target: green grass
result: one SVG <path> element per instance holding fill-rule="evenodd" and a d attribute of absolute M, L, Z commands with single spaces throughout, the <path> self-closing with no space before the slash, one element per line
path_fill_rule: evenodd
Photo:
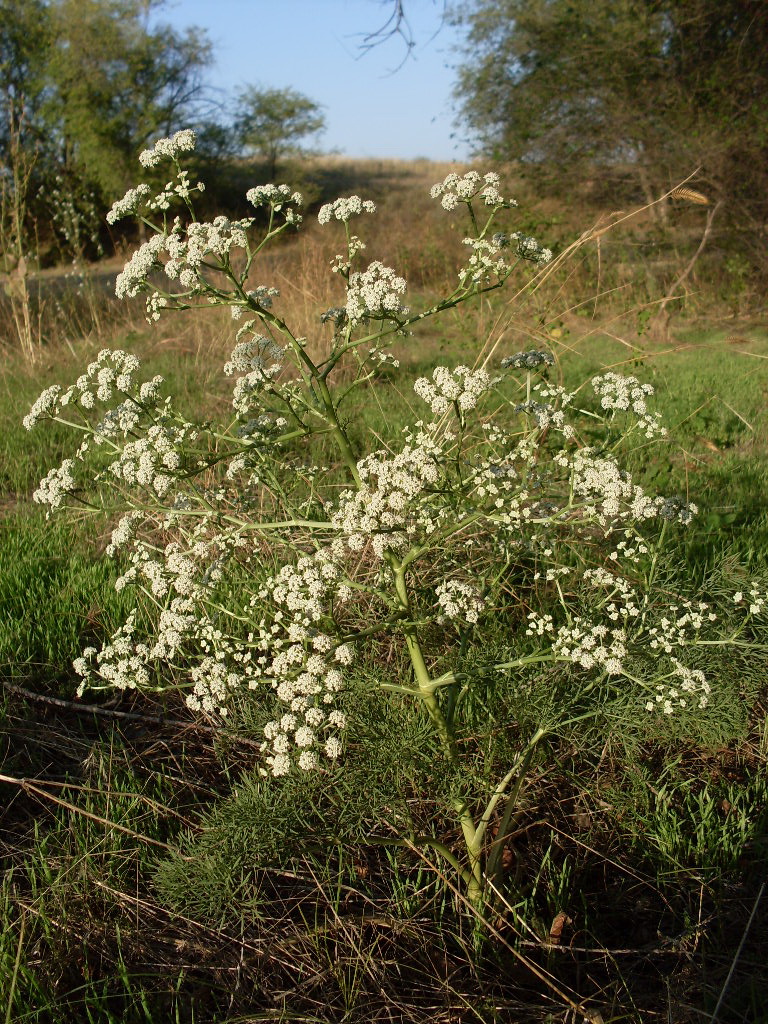
<path fill-rule="evenodd" d="M 710 658 L 720 693 L 703 719 L 611 728 L 628 717 L 620 698 L 596 727 L 577 728 L 544 744 L 531 765 L 507 847 L 496 915 L 484 939 L 431 852 L 392 843 L 397 823 L 409 815 L 420 829 L 449 827 L 447 766 L 424 748 L 425 724 L 407 703 L 372 697 L 370 684 L 387 652 L 372 649 L 349 700 L 357 738 L 342 773 L 268 784 L 254 769 L 254 750 L 228 736 L 195 730 L 180 700 L 161 708 L 136 696 L 103 707 L 103 716 L 6 691 L 0 720 L 4 781 L 0 954 L 0 1006 L 8 1008 L 5 1021 L 183 1022 L 246 1021 L 562 1021 L 568 1008 L 520 958 L 549 972 L 560 992 L 577 993 L 609 1021 L 709 1020 L 737 951 L 764 875 L 768 814 L 765 661 Z M 566 385 L 614 363 L 652 383 L 671 434 L 668 444 L 636 454 L 634 468 L 659 491 L 689 495 L 701 513 L 679 537 L 668 568 L 708 591 L 768 572 L 768 443 L 763 366 L 768 338 L 756 330 L 731 345 L 722 330 L 697 327 L 682 333 L 675 352 L 633 335 L 639 353 L 599 332 L 579 341 L 582 318 L 555 341 Z M 100 558 L 110 525 L 92 518 L 73 527 L 30 506 L 30 495 L 42 475 L 67 453 L 63 429 L 24 431 L 19 421 L 43 385 L 71 379 L 90 355 L 80 345 L 74 356 L 52 351 L 50 364 L 31 375 L 11 360 L 0 402 L 0 670 L 3 680 L 45 697 L 72 698 L 72 657 L 119 622 L 124 606 L 112 587 L 114 568 Z M 468 718 L 500 765 L 540 719 L 564 678 L 546 675 L 521 693 L 497 678 L 473 696 Z M 157 346 L 153 335 L 139 334 L 118 343 L 147 353 L 147 371 L 167 374 L 189 411 L 224 407 L 227 383 L 203 350 Z M 720 1023 L 759 1019 L 768 996 L 757 966 L 764 957 L 764 896 L 719 1012 Z M 410 414 L 411 399 L 389 372 L 347 408 L 353 436 L 395 441 Z M 421 374 L 439 359 L 472 361 L 471 317 L 425 339 L 403 341 L 403 359 Z M 258 736 L 259 708 L 245 701 L 233 721 L 244 737 Z M 476 759 L 476 783 L 494 767 Z M 496 643 L 509 642 L 499 621 Z"/>
<path fill-rule="evenodd" d="M 82 646 L 115 629 L 127 611 L 126 601 L 114 591 L 115 568 L 101 557 L 105 545 L 103 523 L 101 531 L 93 524 L 85 524 L 79 543 L 73 549 L 71 529 L 58 520 L 46 521 L 44 513 L 24 510 L 7 516 L 0 523 L 0 675 L 32 681 L 45 690 L 56 690 L 60 685 L 64 692 L 71 692 L 71 663 L 80 653 Z"/>
<path fill-rule="evenodd" d="M 169 788 L 161 775 L 144 782 L 109 752 L 91 755 L 89 786 L 54 787 L 44 784 L 39 789 L 51 799 L 41 819 L 17 834 L 29 851 L 25 860 L 6 868 L 0 892 L 0 909 L 4 924 L 0 945 L 0 990 L 8 1021 L 46 1021 L 141 1022 L 147 1024 L 163 1019 L 195 1020 L 189 1012 L 189 986 L 183 969 L 161 978 L 149 969 L 129 966 L 129 947 L 136 942 L 138 915 L 143 910 L 138 902 L 126 913 L 136 878 L 151 870 L 154 848 L 149 842 L 162 843 L 173 833 L 172 818 L 161 803 Z M 141 834 L 127 835 L 128 828 Z M 67 801 L 70 807 L 52 801 Z"/>

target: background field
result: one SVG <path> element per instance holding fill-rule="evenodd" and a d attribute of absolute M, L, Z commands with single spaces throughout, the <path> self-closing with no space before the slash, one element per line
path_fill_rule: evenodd
<path fill-rule="evenodd" d="M 388 852 L 359 838 L 341 845 L 344 812 L 361 794 L 319 781 L 284 793 L 272 807 L 257 773 L 258 745 L 244 706 L 228 729 L 192 718 L 181 699 L 113 698 L 90 707 L 74 698 L 73 658 L 117 625 L 124 610 L 111 564 L 101 559 L 111 525 L 95 517 L 47 519 L 30 497 L 40 478 L 67 453 L 65 433 L 50 428 L 27 435 L 20 421 L 43 386 L 72 380 L 102 346 L 136 351 L 150 372 L 164 374 L 191 418 L 225 412 L 231 385 L 220 370 L 233 342 L 228 313 L 164 320 L 148 329 L 138 308 L 117 304 L 110 291 L 121 262 L 115 258 L 70 279 L 54 269 L 32 278 L 32 310 L 37 332 L 33 366 L 18 356 L 6 302 L 0 420 L 0 730 L 3 751 L 1 1001 L 9 1021 L 562 1021 L 579 1019 L 569 1004 L 584 998 L 608 1021 L 765 1021 L 765 950 L 768 726 L 764 658 L 713 665 L 725 695 L 696 737 L 639 725 L 630 736 L 584 731 L 551 742 L 532 773 L 509 853 L 508 870 L 519 878 L 519 903 L 489 924 L 492 939 L 478 948 L 467 913 L 438 869 L 413 851 Z M 347 413 L 355 430 L 394 440 L 410 413 L 409 378 L 440 363 L 474 362 L 481 351 L 493 351 L 491 365 L 519 349 L 549 347 L 558 359 L 553 374 L 574 386 L 602 367 L 615 367 L 652 383 L 672 438 L 636 466 L 657 491 L 687 495 L 701 513 L 680 538 L 674 560 L 700 588 L 768 575 L 768 422 L 768 337 L 752 287 L 713 240 L 661 318 L 658 308 L 699 245 L 706 213 L 680 201 L 663 231 L 641 211 L 606 235 L 592 234 L 542 286 L 484 300 L 401 342 L 397 353 L 408 374 L 384 373 Z M 326 158 L 305 174 L 315 200 L 357 190 L 381 201 L 381 224 L 368 235 L 368 254 L 402 270 L 418 299 L 437 292 L 454 277 L 461 236 L 425 194 L 450 168 L 426 164 L 350 164 Z M 327 266 L 336 246 L 311 227 L 267 259 L 259 279 L 280 288 L 292 322 L 312 340 L 319 311 L 339 302 Z M 586 194 L 571 207 L 536 199 L 520 180 L 520 213 L 514 225 L 562 252 L 585 232 L 623 217 Z M 396 761 L 399 745 L 417 744 L 420 722 L 395 702 L 385 719 L 378 707 L 362 708 L 362 742 Z M 271 857 L 265 835 L 278 821 L 296 848 L 291 858 Z"/>

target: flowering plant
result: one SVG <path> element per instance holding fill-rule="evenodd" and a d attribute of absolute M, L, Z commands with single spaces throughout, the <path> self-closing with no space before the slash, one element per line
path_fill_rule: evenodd
<path fill-rule="evenodd" d="M 522 261 L 542 267 L 553 255 L 530 236 L 493 230 L 501 213 L 517 205 L 502 196 L 497 174 L 451 174 L 431 192 L 449 212 L 463 206 L 469 220 L 468 257 L 453 292 L 418 313 L 405 306 L 406 280 L 379 261 L 361 265 L 365 244 L 352 230 L 353 220 L 375 213 L 374 204 L 352 195 L 321 207 L 319 223 L 344 228 L 345 246 L 330 268 L 344 284 L 345 304 L 318 313 L 320 341 L 297 337 L 279 311 L 277 289 L 251 281 L 262 248 L 302 223 L 302 197 L 283 184 L 254 187 L 246 194 L 255 216 L 204 223 L 195 219 L 193 187 L 179 157 L 194 147 L 194 133 L 184 130 L 140 155 L 145 168 L 170 161 L 175 175 L 158 194 L 142 183 L 112 206 L 110 221 L 135 212 L 153 232 L 117 278 L 118 295 L 146 295 L 147 317 L 213 304 L 229 306 L 236 328 L 235 348 L 223 371 L 234 378 L 232 425 L 220 427 L 190 422 L 177 411 L 159 376 L 142 380 L 136 356 L 104 349 L 73 385 L 45 390 L 24 420 L 28 429 L 47 417 L 70 425 L 82 435 L 78 449 L 42 481 L 33 498 L 55 510 L 69 500 L 121 511 L 107 552 L 123 565 L 115 586 L 134 589 L 135 609 L 101 649 L 87 648 L 75 664 L 82 687 L 157 690 L 182 685 L 193 711 L 224 718 L 236 696 L 253 690 L 264 709 L 261 772 L 272 776 L 326 770 L 344 759 L 349 728 L 345 692 L 369 646 L 384 638 L 407 658 L 408 669 L 371 685 L 412 700 L 430 722 L 430 740 L 459 780 L 449 801 L 465 847 L 459 853 L 448 835 L 410 835 L 408 841 L 428 845 L 457 869 L 469 898 L 477 902 L 499 867 L 501 851 L 530 754 L 548 732 L 598 713 L 600 693 L 622 688 L 642 713 L 667 715 L 707 706 L 712 684 L 689 657 L 697 645 L 739 643 L 744 622 L 726 634 L 710 604 L 664 593 L 657 583 L 666 531 L 691 520 L 696 507 L 683 499 L 650 495 L 619 463 L 622 446 L 663 436 L 659 415 L 650 410 L 651 386 L 611 372 L 594 377 L 587 388 L 571 393 L 547 379 L 554 357 L 547 351 L 521 352 L 480 366 L 438 367 L 412 384 L 423 410 L 391 449 L 356 444 L 343 415 L 350 393 L 374 386 L 381 364 L 400 365 L 392 350 L 423 321 L 504 284 Z M 467 699 L 488 675 L 512 674 L 523 688 L 532 674 L 558 666 L 568 666 L 571 680 L 552 722 L 540 725 L 480 799 L 460 784 L 468 739 L 462 715 Z M 504 650 L 484 645 L 484 627 L 489 620 L 505 625 Z M 747 616 L 761 614 L 768 595 L 753 586 Z M 317 457 L 330 439 L 337 463 L 326 467 Z M 169 215 L 177 202 L 187 214 Z"/>

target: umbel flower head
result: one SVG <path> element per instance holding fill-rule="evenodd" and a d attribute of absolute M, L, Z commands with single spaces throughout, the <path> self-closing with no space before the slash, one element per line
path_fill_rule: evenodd
<path fill-rule="evenodd" d="M 353 216 L 358 216 L 364 213 L 373 213 L 377 210 L 375 204 L 369 200 L 363 200 L 356 195 L 346 198 L 340 198 L 331 203 L 323 205 L 318 214 L 318 221 L 322 226 L 334 219 L 346 223 Z"/>
<path fill-rule="evenodd" d="M 444 209 L 450 211 L 455 209 L 462 203 L 469 203 L 476 198 L 480 198 L 486 206 L 499 208 L 505 206 L 510 208 L 518 206 L 515 200 L 505 200 L 499 191 L 500 177 L 496 172 L 489 172 L 482 176 L 476 171 L 470 171 L 465 174 L 450 173 L 443 181 L 432 186 L 430 193 L 432 198 L 439 198 Z"/>
<path fill-rule="evenodd" d="M 554 358 L 551 353 L 545 350 L 531 350 L 523 352 L 519 352 L 507 357 L 504 357 L 501 361 L 502 368 L 517 368 L 534 369 L 540 366 L 550 366 L 554 364 Z"/>
<path fill-rule="evenodd" d="M 139 157 L 139 161 L 143 167 L 154 168 L 165 160 L 175 159 L 180 153 L 194 150 L 196 142 L 196 133 L 191 129 L 184 129 L 177 132 L 171 137 L 158 140 L 152 148 L 143 151 Z"/>

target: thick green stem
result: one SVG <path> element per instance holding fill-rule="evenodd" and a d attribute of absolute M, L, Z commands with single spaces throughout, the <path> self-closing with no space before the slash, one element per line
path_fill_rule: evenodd
<path fill-rule="evenodd" d="M 417 688 L 415 692 L 420 697 L 432 721 L 444 752 L 452 764 L 458 765 L 460 761 L 455 738 L 453 731 L 442 712 L 435 692 L 437 688 L 427 668 L 418 638 L 416 627 L 411 621 L 410 604 L 405 577 L 405 567 L 391 552 L 387 559 L 392 570 L 396 593 L 401 606 L 409 621 L 404 627 L 407 648 L 413 669 Z M 481 901 L 483 889 L 482 850 L 482 837 L 478 837 L 470 807 L 464 797 L 457 797 L 451 802 L 459 820 L 464 838 L 469 862 L 469 869 L 461 874 L 466 886 L 467 898 L 476 905 Z"/>
<path fill-rule="evenodd" d="M 315 377 L 326 418 L 330 426 L 332 435 L 341 453 L 344 462 L 349 470 L 356 485 L 361 487 L 361 479 L 357 467 L 357 461 L 346 433 L 339 422 L 336 407 L 325 379 L 318 374 Z"/>
<path fill-rule="evenodd" d="M 458 754 L 454 738 L 451 734 L 447 722 L 442 714 L 434 690 L 433 681 L 427 668 L 418 638 L 416 626 L 408 620 L 404 627 L 406 645 L 413 669 L 418 695 L 423 702 L 434 725 L 444 751 L 452 763 L 458 763 Z M 410 604 L 405 577 L 405 567 L 390 553 L 388 560 L 393 573 L 393 580 L 398 601 L 403 612 L 409 620 L 411 616 Z"/>
<path fill-rule="evenodd" d="M 533 750 L 538 743 L 546 734 L 547 730 L 540 726 L 528 742 L 524 751 L 512 767 L 496 786 L 477 827 L 477 833 L 481 843 L 497 805 L 504 796 L 510 783 L 525 767 Z"/>

